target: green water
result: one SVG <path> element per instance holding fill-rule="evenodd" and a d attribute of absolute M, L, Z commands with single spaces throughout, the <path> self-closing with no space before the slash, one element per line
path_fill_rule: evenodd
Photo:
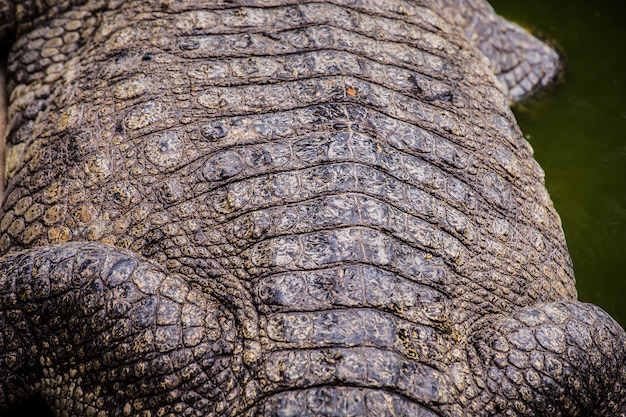
<path fill-rule="evenodd" d="M 491 3 L 499 13 L 556 43 L 564 56 L 567 68 L 564 80 L 553 91 L 514 110 L 520 126 L 535 150 L 535 156 L 545 171 L 547 187 L 562 220 L 576 275 L 580 299 L 600 305 L 626 328 L 626 13 L 618 1 L 604 0 L 589 1 L 571 0 L 492 0 Z"/>

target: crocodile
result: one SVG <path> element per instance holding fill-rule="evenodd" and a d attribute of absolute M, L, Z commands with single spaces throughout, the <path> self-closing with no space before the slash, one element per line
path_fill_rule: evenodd
<path fill-rule="evenodd" d="M 511 112 L 509 105 L 556 79 L 560 67 L 558 54 L 524 30 L 496 15 L 484 0 L 158 0 L 0 0 L 0 38 L 8 48 L 6 86 L 8 97 L 4 178 L 6 189 L 0 211 L 0 413 L 10 415 L 37 397 L 57 416 L 448 416 L 626 416 L 626 333 L 599 307 L 578 301 L 573 270 L 560 220 L 545 188 L 544 175 Z"/>

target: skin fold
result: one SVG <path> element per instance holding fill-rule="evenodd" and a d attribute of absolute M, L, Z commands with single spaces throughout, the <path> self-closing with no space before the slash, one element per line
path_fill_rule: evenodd
<path fill-rule="evenodd" d="M 0 213 L 0 413 L 8 412 L 38 394 L 57 416 L 626 416 L 625 331 L 599 307 L 577 301 L 574 276 L 559 218 L 544 186 L 544 177 L 508 106 L 558 76 L 558 55 L 523 30 L 495 15 L 487 3 L 478 0 L 228 1 L 0 1 L 0 37 L 10 49 L 7 61 L 6 189 Z"/>

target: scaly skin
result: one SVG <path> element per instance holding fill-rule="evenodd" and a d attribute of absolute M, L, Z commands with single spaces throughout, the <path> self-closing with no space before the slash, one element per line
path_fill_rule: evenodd
<path fill-rule="evenodd" d="M 131 1 L 29 7 L 5 33 L 16 33 L 8 66 L 10 100 L 7 147 L 7 187 L 0 222 L 0 409 L 7 410 L 35 393 L 40 394 L 58 416 L 184 415 L 247 416 L 626 416 L 625 334 L 618 324 L 597 307 L 577 302 L 572 269 L 560 222 L 543 184 L 543 175 L 514 120 L 494 70 L 509 58 L 481 54 L 485 39 L 467 40 L 470 23 L 443 1 L 403 2 L 368 0 L 301 3 L 288 0 L 225 2 Z M 505 26 L 482 2 L 458 2 L 457 10 L 480 10 L 505 41 Z M 520 45 L 522 32 L 515 32 L 510 45 Z"/>
<path fill-rule="evenodd" d="M 495 74 L 502 89 L 512 103 L 530 95 L 540 87 L 544 87 L 556 81 L 562 70 L 558 54 L 552 49 L 537 39 L 528 35 L 525 29 L 495 14 L 490 5 L 481 0 L 437 0 L 440 10 L 451 18 L 452 22 L 463 29 L 466 38 L 482 52 L 489 61 L 491 69 Z"/>

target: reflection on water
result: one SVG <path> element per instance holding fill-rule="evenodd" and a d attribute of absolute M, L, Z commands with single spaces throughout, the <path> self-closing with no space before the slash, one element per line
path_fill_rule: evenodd
<path fill-rule="evenodd" d="M 575 270 L 580 299 L 600 305 L 626 328 L 626 70 L 626 27 L 623 23 L 625 16 L 620 1 L 610 0 L 597 1 L 581 0 L 526 0 L 522 1 L 492 0 L 491 4 L 500 13 L 534 32 L 555 41 L 565 58 L 567 70 L 564 81 L 551 91 L 515 110 L 519 124 L 535 150 L 535 156 L 546 172 L 547 187 L 562 220 Z"/>

